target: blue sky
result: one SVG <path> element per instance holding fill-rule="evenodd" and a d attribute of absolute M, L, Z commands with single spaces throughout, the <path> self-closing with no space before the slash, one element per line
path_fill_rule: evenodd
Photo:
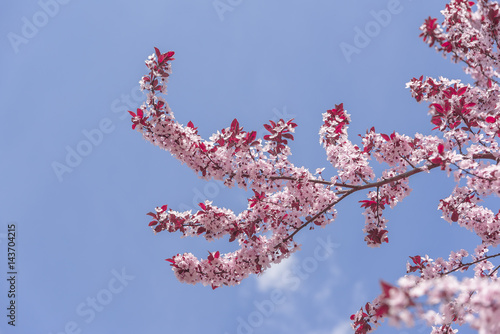
<path fill-rule="evenodd" d="M 338 219 L 324 229 L 300 233 L 302 251 L 261 277 L 251 277 L 236 287 L 216 289 L 178 283 L 164 259 L 188 251 L 202 258 L 210 251 L 232 249 L 224 242 L 208 243 L 202 239 L 184 239 L 165 233 L 153 236 L 146 213 L 164 203 L 175 209 L 188 209 L 207 199 L 238 212 L 246 207 L 245 191 L 223 188 L 219 183 L 203 181 L 167 153 L 142 140 L 140 134 L 132 130 L 128 113 L 142 103 L 137 84 L 146 69 L 144 62 L 155 46 L 164 52 L 174 50 L 176 54 L 166 98 L 180 123 L 192 121 L 204 137 L 229 125 L 235 116 L 245 129 L 264 133 L 262 124 L 271 119 L 295 118 L 297 125 L 291 160 L 312 170 L 326 166 L 325 176 L 334 174 L 317 139 L 323 112 L 342 102 L 351 115 L 351 139 L 373 126 L 382 133 L 431 133 L 427 105 L 415 103 L 405 85 L 413 76 L 440 76 L 467 79 L 459 67 L 430 49 L 418 37 L 418 28 L 427 16 L 438 16 L 446 1 L 426 0 L 352 1 L 229 1 L 114 1 L 43 0 L 4 3 L 0 16 L 1 48 L 0 55 L 2 104 L 0 181 L 0 238 L 2 275 L 6 276 L 7 225 L 17 225 L 17 316 L 15 329 L 6 324 L 7 286 L 2 282 L 0 333 L 221 333 L 349 334 L 349 316 L 380 293 L 379 279 L 393 282 L 404 273 L 408 256 L 419 254 L 448 258 L 449 251 L 464 248 L 471 251 L 479 241 L 471 233 L 442 221 L 437 207 L 439 199 L 448 195 L 454 184 L 438 172 L 412 178 L 413 194 L 388 213 L 390 243 L 378 249 L 368 249 L 363 240 L 364 219 L 358 201 L 366 198 L 364 192 L 340 203 Z M 356 33 L 370 28 L 370 41 L 358 41 L 357 51 L 347 56 L 340 45 L 356 47 Z M 411 329 L 393 329 L 384 324 L 379 333 L 428 333 L 419 325 Z M 317 257 L 328 240 L 335 246 L 328 256 Z M 67 167 L 63 173 L 53 170 L 58 163 Z M 380 18 L 382 9 L 392 15 Z"/>

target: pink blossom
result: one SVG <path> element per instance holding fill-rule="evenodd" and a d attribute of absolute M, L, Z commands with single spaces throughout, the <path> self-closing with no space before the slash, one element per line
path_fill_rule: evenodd
<path fill-rule="evenodd" d="M 416 134 L 412 136 L 397 133 L 378 133 L 373 126 L 362 136 L 359 146 L 348 138 L 348 129 L 352 119 L 342 103 L 323 113 L 323 122 L 319 131 L 320 142 L 336 175 L 328 181 L 322 178 L 323 167 L 317 168 L 314 176 L 307 168 L 295 166 L 289 159 L 291 152 L 289 145 L 297 124 L 290 120 L 269 121 L 264 126 L 268 133 L 262 138 L 257 138 L 256 131 L 245 131 L 236 119 L 206 140 L 198 134 L 198 126 L 189 121 L 187 125 L 178 123 L 164 98 L 167 80 L 171 73 L 172 52 L 161 53 L 158 49 L 145 61 L 149 72 L 140 79 L 140 86 L 146 93 L 145 104 L 131 114 L 132 127 L 141 133 L 144 139 L 169 152 L 203 179 L 223 181 L 226 186 L 252 190 L 246 210 L 237 213 L 209 202 L 200 203 L 198 212 L 177 212 L 164 205 L 149 213 L 153 220 L 149 224 L 155 233 L 168 232 L 210 240 L 226 238 L 240 247 L 233 252 L 223 254 L 214 250 L 201 259 L 190 253 L 177 254 L 167 259 L 178 279 L 184 283 L 210 285 L 213 289 L 225 285 L 236 285 L 251 274 L 261 274 L 273 263 L 279 263 L 301 247 L 293 240 L 297 233 L 307 229 L 324 228 L 337 217 L 336 204 L 359 191 L 366 192 L 366 199 L 359 201 L 365 220 L 364 239 L 369 247 L 378 247 L 389 242 L 388 220 L 384 216 L 385 209 L 394 208 L 411 193 L 410 179 L 416 174 L 441 173 L 443 177 L 452 176 L 457 184 L 451 193 L 436 204 L 446 222 L 464 227 L 479 237 L 480 243 L 471 254 L 463 249 L 451 252 L 447 259 L 441 258 L 433 259 L 427 255 L 412 255 L 406 266 L 407 273 L 394 284 L 381 281 L 381 294 L 351 316 L 356 334 L 372 332 L 386 318 L 390 324 L 413 325 L 417 319 L 425 320 L 435 333 L 456 333 L 457 327 L 466 324 L 482 333 L 500 333 L 500 286 L 497 273 L 500 266 L 495 262 L 500 253 L 488 255 L 491 248 L 500 244 L 500 213 L 481 205 L 483 200 L 492 196 L 500 197 L 500 91 L 497 79 L 500 75 L 500 54 L 498 50 L 500 31 L 500 8 L 496 2 L 480 0 L 476 3 L 465 0 L 450 0 L 443 11 L 444 21 L 429 17 L 420 28 L 424 42 L 455 62 L 465 63 L 465 72 L 472 77 L 474 85 L 444 78 L 413 78 L 406 84 L 416 101 L 428 103 L 431 135 Z M 374 162 L 381 164 L 384 169 L 376 176 Z"/>

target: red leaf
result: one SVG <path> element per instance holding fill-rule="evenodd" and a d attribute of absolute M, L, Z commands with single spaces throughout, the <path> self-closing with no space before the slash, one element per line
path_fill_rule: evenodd
<path fill-rule="evenodd" d="M 160 58 L 161 54 L 160 50 L 158 48 L 154 47 L 157 58 Z"/>
<path fill-rule="evenodd" d="M 153 226 L 158 224 L 158 221 L 151 221 L 148 226 Z"/>
<path fill-rule="evenodd" d="M 459 218 L 459 215 L 457 211 L 453 211 L 451 218 L 451 219 L 453 222 L 457 222 Z"/>
<path fill-rule="evenodd" d="M 339 123 L 335 128 L 335 133 L 340 133 L 342 132 L 342 128 L 344 125 L 344 123 Z"/>
<path fill-rule="evenodd" d="M 363 208 L 367 208 L 377 203 L 375 202 L 377 201 L 367 200 L 362 200 L 358 202 L 363 203 L 361 206 Z"/>
<path fill-rule="evenodd" d="M 437 165 L 441 165 L 443 161 L 440 157 L 437 157 L 431 160 L 432 163 Z"/>
<path fill-rule="evenodd" d="M 383 292 L 384 298 L 388 298 L 389 296 L 389 291 L 394 288 L 393 286 L 381 280 L 380 282 Z"/>
<path fill-rule="evenodd" d="M 206 205 L 203 203 L 199 203 L 199 205 L 205 212 L 206 210 Z"/>
<path fill-rule="evenodd" d="M 252 131 L 249 135 L 248 140 L 248 142 L 253 142 L 255 140 L 256 136 L 256 131 Z"/>
<path fill-rule="evenodd" d="M 388 313 L 389 308 L 387 304 L 382 304 L 376 311 L 376 312 L 375 316 L 380 317 L 381 317 Z"/>
<path fill-rule="evenodd" d="M 235 131 L 234 130 L 238 131 L 239 129 L 239 124 L 236 118 L 232 121 L 231 126 L 231 130 Z"/>
<path fill-rule="evenodd" d="M 131 111 L 127 111 L 131 114 L 132 117 L 136 117 L 136 114 Z"/>
<path fill-rule="evenodd" d="M 273 127 L 272 127 L 268 124 L 264 124 L 265 129 L 271 132 L 272 133 L 274 133 Z"/>
<path fill-rule="evenodd" d="M 443 108 L 440 104 L 434 103 L 435 104 L 431 104 L 430 107 L 434 107 L 436 110 L 437 111 L 440 113 L 444 113 L 444 109 Z"/>
<path fill-rule="evenodd" d="M 463 87 L 459 89 L 457 93 L 458 96 L 460 96 L 464 94 L 465 94 L 466 90 L 467 92 L 467 87 Z"/>
<path fill-rule="evenodd" d="M 489 116 L 484 120 L 488 123 L 495 123 L 496 121 L 497 120 L 493 117 Z"/>
<path fill-rule="evenodd" d="M 137 110 L 137 115 L 138 117 L 143 118 L 144 114 L 143 115 L 143 110 L 139 108 Z"/>
<path fill-rule="evenodd" d="M 444 145 L 442 144 L 438 144 L 438 150 L 439 154 L 440 154 L 442 155 L 444 151 Z"/>
<path fill-rule="evenodd" d="M 381 135 L 386 141 L 390 141 L 390 137 L 386 134 L 381 134 Z"/>

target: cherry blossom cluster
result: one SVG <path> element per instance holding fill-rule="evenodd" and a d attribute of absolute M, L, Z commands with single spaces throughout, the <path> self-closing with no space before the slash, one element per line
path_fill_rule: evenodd
<path fill-rule="evenodd" d="M 373 330 L 385 319 L 394 324 L 412 325 L 416 319 L 423 319 L 433 326 L 432 333 L 455 333 L 453 326 L 467 323 L 485 333 L 498 332 L 500 320 L 499 293 L 497 269 L 490 260 L 500 254 L 486 255 L 489 250 L 500 243 L 500 214 L 480 204 L 487 196 L 500 196 L 500 150 L 497 139 L 500 135 L 500 92 L 498 82 L 499 55 L 497 50 L 500 15 L 497 3 L 483 0 L 476 3 L 460 0 L 451 0 L 443 12 L 445 19 L 442 24 L 429 17 L 421 27 L 423 40 L 456 62 L 462 62 L 475 82 L 470 84 L 444 78 L 413 78 L 407 85 L 416 101 L 428 103 L 432 135 L 417 134 L 410 136 L 393 132 L 389 134 L 377 133 L 373 127 L 362 136 L 359 145 L 348 139 L 348 129 L 351 119 L 342 103 L 325 112 L 319 132 L 320 141 L 336 175 L 328 180 L 323 179 L 320 167 L 313 176 L 307 168 L 295 166 L 289 159 L 291 152 L 288 141 L 294 140 L 293 134 L 297 125 L 293 120 L 270 121 L 263 127 L 269 132 L 262 138 L 257 138 L 256 131 L 245 131 L 236 119 L 205 141 L 198 133 L 198 129 L 191 121 L 186 125 L 178 123 L 164 98 L 174 52 L 161 53 L 157 47 L 146 63 L 149 73 L 143 76 L 140 83 L 147 95 L 145 103 L 132 114 L 132 128 L 142 133 L 144 139 L 169 152 L 205 180 L 221 180 L 229 188 L 235 186 L 252 192 L 246 209 L 238 214 L 207 201 L 199 204 L 200 209 L 195 212 L 178 212 L 163 204 L 147 214 L 153 218 L 149 224 L 155 233 L 176 232 L 184 236 L 200 236 L 209 241 L 222 238 L 239 245 L 236 251 L 224 254 L 213 250 L 203 259 L 189 253 L 178 254 L 167 259 L 179 281 L 193 284 L 200 283 L 215 288 L 225 285 L 236 285 L 251 274 L 261 274 L 274 263 L 279 263 L 301 247 L 294 240 L 295 235 L 306 228 L 324 227 L 336 219 L 336 204 L 356 192 L 366 191 L 367 199 L 359 202 L 365 218 L 364 239 L 369 247 L 377 247 L 389 242 L 388 220 L 384 216 L 385 209 L 394 207 L 411 193 L 410 178 L 415 174 L 433 172 L 453 177 L 457 185 L 450 195 L 437 203 L 445 221 L 465 227 L 480 237 L 481 243 L 474 251 L 471 262 L 464 262 L 469 255 L 467 251 L 452 252 L 447 261 L 416 255 L 410 257 L 406 275 L 395 284 L 381 282 L 382 293 L 351 317 L 356 333 L 367 333 Z M 473 267 L 474 277 L 458 279 L 452 273 L 467 272 Z M 385 168 L 378 177 L 370 163 L 374 160 Z"/>
<path fill-rule="evenodd" d="M 452 328 L 453 324 L 463 325 L 467 323 L 472 327 L 478 329 L 480 333 L 497 333 L 500 329 L 498 318 L 500 314 L 498 303 L 500 296 L 500 284 L 497 275 L 498 268 L 488 260 L 500 256 L 500 254 L 487 256 L 488 248 L 484 243 L 475 249 L 472 262 L 464 262 L 469 253 L 463 249 L 457 252 L 452 252 L 447 260 L 439 258 L 435 261 L 427 256 L 411 256 L 407 266 L 407 273 L 415 272 L 420 275 L 407 275 L 398 280 L 397 286 L 381 281 L 382 293 L 372 302 L 367 304 L 356 313 L 351 316 L 356 333 L 368 333 L 372 331 L 386 318 L 394 325 L 400 325 L 413 326 L 416 315 L 433 327 L 431 333 L 455 333 L 459 330 Z M 450 274 L 454 272 L 464 272 L 474 266 L 474 277 L 460 280 Z"/>
<path fill-rule="evenodd" d="M 498 266 L 490 262 L 500 254 L 487 255 L 491 248 L 500 244 L 500 210 L 495 212 L 480 203 L 489 196 L 500 196 L 500 151 L 498 145 L 500 125 L 498 72 L 499 60 L 498 46 L 500 13 L 497 2 L 452 0 L 442 12 L 445 18 L 442 24 L 438 24 L 437 19 L 429 17 L 421 27 L 423 40 L 445 56 L 450 54 L 453 61 L 465 64 L 465 70 L 475 82 L 471 85 L 444 78 L 413 78 L 407 85 L 416 101 L 429 103 L 431 123 L 440 135 L 433 138 L 415 136 L 410 156 L 402 154 L 407 163 L 417 167 L 423 160 L 429 169 L 439 167 L 448 174 L 452 174 L 457 184 L 450 196 L 441 200 L 438 206 L 444 220 L 465 227 L 479 236 L 481 243 L 474 251 L 471 262 L 464 261 L 469 254 L 466 250 L 451 253 L 448 260 L 438 259 L 434 261 L 428 256 L 410 256 L 411 261 L 407 266 L 407 274 L 394 285 L 382 281 L 382 294 L 351 316 L 356 333 L 367 333 L 372 331 L 386 318 L 391 323 L 412 326 L 417 318 L 426 321 L 432 328 L 432 333 L 457 333 L 457 327 L 466 323 L 481 333 L 500 333 L 500 283 L 497 278 Z M 468 272 L 471 267 L 474 273 L 472 277 L 457 278 L 453 273 Z M 385 204 L 381 197 L 374 194 L 375 199 L 365 202 L 365 206 L 374 205 L 374 201 L 378 200 Z"/>
<path fill-rule="evenodd" d="M 140 82 L 142 89 L 147 91 L 147 101 L 135 112 L 131 112 L 133 128 L 141 132 L 145 139 L 166 150 L 199 174 L 201 178 L 221 180 L 229 187 L 236 186 L 253 190 L 254 196 L 249 199 L 248 209 L 237 215 L 231 210 L 214 206 L 211 202 L 200 203 L 200 210 L 195 213 L 174 211 L 165 205 L 156 208 L 154 212 L 147 213 L 154 219 L 149 224 L 156 234 L 163 231 L 180 232 L 184 236 L 202 236 L 209 241 L 227 236 L 230 242 L 238 242 L 240 249 L 224 255 L 217 251 L 209 253 L 208 258 L 200 259 L 191 254 L 178 254 L 168 259 L 178 279 L 183 282 L 210 285 L 214 288 L 224 285 L 235 285 L 250 274 L 258 274 L 269 268 L 271 263 L 277 263 L 300 248 L 294 241 L 294 235 L 304 227 L 324 226 L 337 215 L 333 206 L 338 197 L 328 182 L 314 177 L 307 169 L 296 167 L 286 159 L 290 152 L 287 141 L 294 139 L 292 134 L 297 125 L 291 120 L 270 121 L 265 127 L 269 134 L 258 140 L 255 131 L 244 131 L 237 120 L 233 120 L 230 126 L 217 132 L 208 141 L 201 138 L 194 124 L 190 122 L 185 126 L 175 121 L 174 116 L 164 99 L 157 94 L 166 92 L 165 85 L 170 74 L 170 63 L 174 52 L 161 53 L 157 48 L 145 63 L 150 71 Z"/>

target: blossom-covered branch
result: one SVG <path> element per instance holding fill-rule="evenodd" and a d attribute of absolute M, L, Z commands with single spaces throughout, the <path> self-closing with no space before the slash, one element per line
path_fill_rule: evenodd
<path fill-rule="evenodd" d="M 273 122 L 264 125 L 270 134 L 261 139 L 256 137 L 256 131 L 245 132 L 236 119 L 232 121 L 231 126 L 216 133 L 208 141 L 201 138 L 192 121 L 186 127 L 175 121 L 174 116 L 163 97 L 157 92 L 166 92 L 165 84 L 171 72 L 170 68 L 173 52 L 161 53 L 157 48 L 146 64 L 150 72 L 141 79 L 141 87 L 148 92 L 146 103 L 135 112 L 131 112 L 133 128 L 141 132 L 145 139 L 162 148 L 169 151 L 203 178 L 221 180 L 229 187 L 236 185 L 245 189 L 251 188 L 255 196 L 249 199 L 248 209 L 237 215 L 229 209 L 221 209 L 208 202 L 199 204 L 201 209 L 197 213 L 173 211 L 165 205 L 148 214 L 155 218 L 150 224 L 156 233 L 164 231 L 181 233 L 185 236 L 203 235 L 208 241 L 228 235 L 230 243 L 237 240 L 241 247 L 238 251 L 210 258 L 199 260 L 190 254 L 179 254 L 169 259 L 178 278 L 184 282 L 209 284 L 214 287 L 237 284 L 251 273 L 261 273 L 273 263 L 279 262 L 299 248 L 292 238 L 306 226 L 324 226 L 333 220 L 336 214 L 335 204 L 356 191 L 373 188 L 378 191 L 369 193 L 370 200 L 361 203 L 367 216 L 366 241 L 372 247 L 387 241 L 385 219 L 380 216 L 386 204 L 394 205 L 408 190 L 406 177 L 438 167 L 425 154 L 410 156 L 410 151 L 403 167 L 390 154 L 381 155 L 384 150 L 392 151 L 404 141 L 413 142 L 420 140 L 394 134 L 390 136 L 376 134 L 373 128 L 364 139 L 367 143 L 363 150 L 347 141 L 347 125 L 350 117 L 341 104 L 323 114 L 325 122 L 320 131 L 321 138 L 330 160 L 339 171 L 339 176 L 327 181 L 316 177 L 303 167 L 297 167 L 288 160 L 290 149 L 287 145 L 297 125 L 292 120 Z M 372 154 L 396 167 L 373 183 L 374 175 L 367 162 Z M 412 159 L 414 164 L 405 163 Z"/>
<path fill-rule="evenodd" d="M 351 317 L 357 334 L 372 331 L 384 317 L 395 323 L 403 322 L 410 325 L 419 317 L 436 326 L 432 333 L 451 333 L 453 324 L 469 323 L 473 327 L 490 332 L 497 329 L 500 309 L 491 317 L 492 299 L 481 304 L 481 297 L 500 293 L 496 279 L 497 269 L 489 260 L 497 256 L 485 256 L 487 251 L 500 243 L 500 223 L 499 214 L 479 204 L 486 196 L 500 196 L 500 151 L 497 138 L 500 134 L 497 38 L 500 18 L 498 4 L 479 0 L 473 12 L 471 1 L 451 0 L 443 12 L 445 19 L 442 25 L 430 17 L 421 28 L 423 40 L 445 55 L 451 54 L 454 61 L 466 64 L 466 70 L 476 82 L 472 85 L 444 78 L 413 78 L 407 85 L 415 99 L 429 104 L 430 122 L 435 134 L 407 136 L 395 131 L 391 134 L 377 133 L 373 127 L 363 134 L 359 146 L 348 138 L 348 128 L 351 118 L 341 103 L 323 113 L 323 123 L 319 130 L 320 142 L 336 174 L 328 180 L 323 179 L 320 167 L 314 175 L 306 168 L 295 166 L 289 159 L 291 152 L 287 142 L 294 140 L 293 134 L 297 124 L 292 120 L 269 121 L 264 127 L 269 133 L 262 138 L 257 138 L 256 131 L 245 131 L 236 119 L 206 140 L 201 137 L 192 121 L 185 125 L 178 123 L 164 98 L 174 52 L 161 53 L 157 47 L 146 63 L 149 73 L 141 77 L 141 88 L 147 92 L 146 102 L 132 114 L 132 128 L 140 132 L 146 140 L 169 152 L 203 179 L 221 180 L 229 188 L 234 186 L 253 191 L 246 210 L 236 213 L 229 209 L 217 207 L 208 201 L 199 204 L 201 210 L 180 212 L 163 205 L 148 213 L 153 219 L 149 224 L 155 232 L 178 232 L 185 236 L 203 236 L 207 241 L 227 237 L 229 242 L 237 242 L 240 248 L 224 255 L 217 250 L 200 259 L 190 253 L 178 254 L 167 259 L 179 281 L 190 283 L 201 283 L 216 288 L 223 285 L 236 285 L 251 274 L 263 273 L 273 263 L 279 263 L 301 247 L 294 241 L 295 235 L 306 228 L 323 227 L 335 220 L 337 204 L 356 192 L 367 191 L 367 199 L 359 201 L 365 217 L 365 240 L 368 246 L 377 247 L 389 241 L 385 208 L 394 207 L 411 193 L 410 178 L 417 174 L 433 172 L 452 175 L 457 184 L 449 197 L 442 199 L 438 205 L 444 220 L 467 228 L 481 238 L 481 243 L 475 251 L 471 262 L 463 263 L 462 259 L 469 254 L 464 250 L 451 254 L 448 262 L 441 259 L 434 261 L 427 256 L 412 256 L 413 265 L 409 265 L 407 274 L 398 281 L 398 286 L 382 282 L 382 294 Z M 451 273 L 466 270 L 474 265 L 475 277 L 459 280 Z M 374 160 L 386 168 L 377 177 L 371 164 Z M 430 305 L 440 305 L 439 313 L 425 307 Z"/>
<path fill-rule="evenodd" d="M 451 252 L 448 262 L 440 258 L 435 261 L 426 256 L 411 256 L 412 264 L 408 263 L 407 273 L 420 273 L 420 276 L 406 275 L 400 279 L 397 286 L 382 281 L 382 294 L 351 317 L 356 333 L 368 333 L 375 329 L 383 318 L 388 318 L 391 323 L 412 325 L 417 317 L 424 320 L 432 327 L 432 333 L 454 333 L 458 331 L 455 327 L 467 323 L 481 333 L 500 333 L 500 284 L 497 277 L 498 267 L 489 262 L 500 254 L 486 255 L 490 248 L 500 244 L 500 209 L 496 213 L 479 203 L 489 196 L 500 196 L 500 155 L 498 141 L 500 135 L 499 88 L 498 84 L 499 58 L 498 46 L 500 11 L 497 2 L 452 0 L 442 12 L 445 19 L 441 26 L 436 19 L 429 17 L 420 28 L 424 41 L 444 55 L 452 54 L 452 61 L 466 64 L 465 71 L 475 80 L 474 85 L 464 85 L 457 80 L 426 78 L 413 79 L 407 85 L 418 102 L 423 101 L 430 103 L 431 122 L 440 133 L 443 140 L 438 146 L 438 153 L 429 160 L 453 175 L 457 185 L 450 196 L 441 200 L 438 207 L 443 213 L 443 219 L 467 228 L 479 236 L 483 242 L 475 249 L 472 261 L 464 263 L 462 259 L 468 256 L 468 251 Z M 466 271 L 470 268 L 474 269 L 474 277 L 459 280 L 450 274 Z"/>

